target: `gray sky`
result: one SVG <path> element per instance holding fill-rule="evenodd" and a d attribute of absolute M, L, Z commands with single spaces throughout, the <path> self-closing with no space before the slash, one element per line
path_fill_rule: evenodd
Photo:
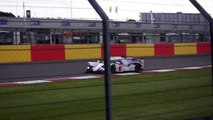
<path fill-rule="evenodd" d="M 44 1 L 38 0 L 1 0 L 0 5 L 0 11 L 9 12 L 11 12 L 17 16 L 23 17 L 23 10 L 31 10 L 31 15 L 32 17 L 53 18 L 73 18 L 80 19 L 78 18 L 85 19 L 100 19 L 91 6 L 88 2 L 87 0 L 42 0 Z M 175 13 L 173 12 L 194 13 L 198 13 L 197 9 L 193 7 L 193 5 L 188 1 L 190 0 L 97 0 L 98 3 L 102 6 L 109 17 L 111 19 L 119 20 L 134 19 L 138 20 L 139 18 L 139 13 L 142 12 L 150 12 L 151 9 L 154 12 Z M 213 0 L 197 0 L 209 13 L 213 16 Z M 115 12 L 116 7 L 118 8 L 118 12 Z M 23 3 L 25 3 L 25 7 L 23 7 Z M 110 10 L 110 6 L 111 8 L 111 13 Z"/>

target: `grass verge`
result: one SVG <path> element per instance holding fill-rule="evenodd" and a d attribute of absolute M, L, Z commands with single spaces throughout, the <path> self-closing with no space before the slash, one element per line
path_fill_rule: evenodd
<path fill-rule="evenodd" d="M 153 74 L 118 77 L 112 77 L 113 103 L 113 119 L 117 120 L 181 120 L 205 116 L 213 115 L 213 98 L 212 94 L 211 69 L 202 69 L 198 70 L 192 70 Z M 103 79 L 91 79 L 89 80 L 70 81 L 51 83 L 6 87 L 0 87 L 0 120 L 50 120 L 54 119 L 61 120 L 105 120 L 104 87 L 104 83 Z"/>

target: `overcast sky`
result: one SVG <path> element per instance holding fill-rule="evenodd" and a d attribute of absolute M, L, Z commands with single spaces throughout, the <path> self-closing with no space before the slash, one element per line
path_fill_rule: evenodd
<path fill-rule="evenodd" d="M 33 17 L 52 18 L 66 18 L 71 19 L 69 18 L 95 19 L 99 19 L 98 15 L 95 12 L 90 5 L 87 0 L 32 0 L 1 0 L 0 5 L 0 11 L 8 12 L 12 12 L 14 15 L 18 16 L 23 17 L 23 10 L 31 10 L 31 16 Z M 151 12 L 149 11 L 157 12 L 172 13 L 176 12 L 191 13 L 198 13 L 197 9 L 188 1 L 190 0 L 97 0 L 97 1 L 103 8 L 108 15 L 110 19 L 123 20 L 130 19 L 134 19 L 138 20 L 139 18 L 139 13 L 142 12 Z M 209 13 L 213 16 L 213 0 L 197 0 Z M 24 4 L 25 7 L 23 7 L 23 2 Z M 117 13 L 116 10 L 116 6 L 117 8 Z M 111 7 L 111 12 L 110 10 Z"/>

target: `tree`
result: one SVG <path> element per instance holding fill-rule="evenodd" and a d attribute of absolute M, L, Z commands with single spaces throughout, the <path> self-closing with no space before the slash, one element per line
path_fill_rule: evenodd
<path fill-rule="evenodd" d="M 16 16 L 11 13 L 5 12 L 4 12 L 0 11 L 0 17 L 14 17 Z"/>

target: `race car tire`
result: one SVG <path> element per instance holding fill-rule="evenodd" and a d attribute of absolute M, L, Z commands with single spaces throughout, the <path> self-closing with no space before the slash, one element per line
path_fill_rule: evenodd
<path fill-rule="evenodd" d="M 111 68 L 111 73 L 115 73 L 116 72 L 116 68 L 115 65 L 112 65 Z"/>
<path fill-rule="evenodd" d="M 141 65 L 137 64 L 135 66 L 135 72 L 140 72 L 141 70 Z"/>

